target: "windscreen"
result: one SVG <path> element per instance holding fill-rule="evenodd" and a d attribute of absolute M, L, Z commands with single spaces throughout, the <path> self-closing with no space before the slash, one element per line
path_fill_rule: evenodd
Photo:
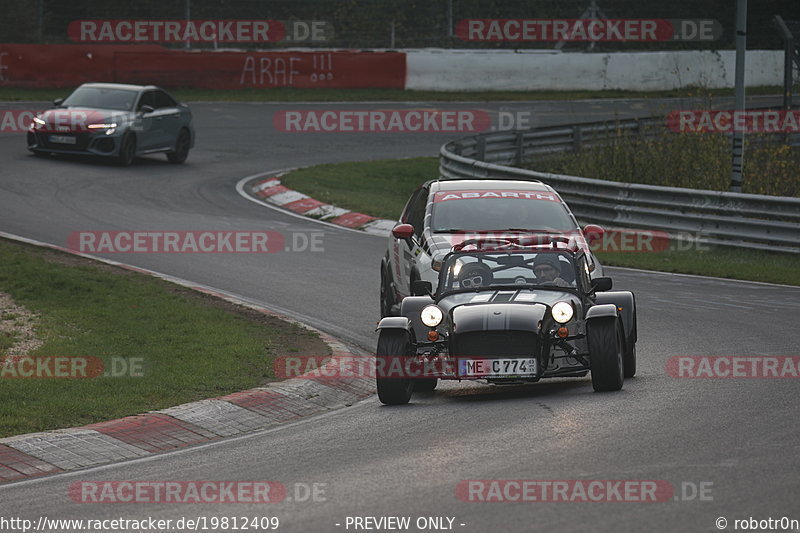
<path fill-rule="evenodd" d="M 576 288 L 575 269 L 572 258 L 569 254 L 558 252 L 521 253 L 517 252 L 497 253 L 475 252 L 450 254 L 443 265 L 444 285 L 440 288 L 445 292 L 464 289 L 479 290 L 483 288 L 514 285 L 522 288 L 530 286 L 539 287 L 557 287 Z"/>
<path fill-rule="evenodd" d="M 101 109 L 126 110 L 132 110 L 137 95 L 137 91 L 113 88 L 85 87 L 78 87 L 61 105 L 67 107 L 83 107 Z"/>
<path fill-rule="evenodd" d="M 431 227 L 433 232 L 478 231 L 526 230 L 537 231 L 571 231 L 576 229 L 576 225 L 557 196 L 547 192 L 502 190 L 466 191 L 446 191 L 434 193 Z"/>

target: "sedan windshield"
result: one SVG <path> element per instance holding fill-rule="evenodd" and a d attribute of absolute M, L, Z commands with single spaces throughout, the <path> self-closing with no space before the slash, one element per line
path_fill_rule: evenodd
<path fill-rule="evenodd" d="M 65 107 L 83 107 L 99 109 L 128 110 L 132 110 L 138 92 L 130 90 L 113 88 L 87 87 L 78 87 L 61 105 Z"/>
<path fill-rule="evenodd" d="M 560 201 L 511 198 L 487 198 L 440 200 L 435 197 L 433 205 L 431 227 L 434 232 L 474 231 L 524 230 L 564 231 L 576 230 L 576 225 Z"/>
<path fill-rule="evenodd" d="M 549 252 L 529 252 L 488 253 L 484 252 L 450 254 L 442 267 L 443 283 L 439 285 L 443 293 L 461 289 L 478 290 L 484 288 L 514 285 L 524 289 L 526 286 L 575 288 L 575 265 L 569 253 Z"/>

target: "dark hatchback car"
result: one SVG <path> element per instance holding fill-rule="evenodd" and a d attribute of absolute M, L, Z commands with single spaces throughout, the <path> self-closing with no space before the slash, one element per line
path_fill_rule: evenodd
<path fill-rule="evenodd" d="M 55 107 L 39 113 L 33 120 L 27 134 L 27 148 L 36 154 L 82 154 L 114 158 L 123 166 L 130 165 L 137 156 L 160 152 L 165 153 L 171 163 L 181 164 L 186 160 L 190 149 L 194 146 L 195 136 L 190 109 L 185 104 L 179 103 L 160 87 L 109 83 L 88 83 L 80 86 L 65 99 L 54 100 Z"/>

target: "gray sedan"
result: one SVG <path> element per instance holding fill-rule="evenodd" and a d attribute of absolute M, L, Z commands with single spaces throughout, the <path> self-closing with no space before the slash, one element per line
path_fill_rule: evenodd
<path fill-rule="evenodd" d="M 137 156 L 159 152 L 165 153 L 169 162 L 179 164 L 186 160 L 195 140 L 191 111 L 185 104 L 179 103 L 160 87 L 109 83 L 88 83 L 80 86 L 65 99 L 54 100 L 55 107 L 38 114 L 33 120 L 27 134 L 28 149 L 35 154 L 84 154 L 115 158 L 120 165 L 129 166 Z"/>

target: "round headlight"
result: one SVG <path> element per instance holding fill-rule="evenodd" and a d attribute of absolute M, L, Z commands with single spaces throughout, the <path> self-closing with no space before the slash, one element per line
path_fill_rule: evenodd
<path fill-rule="evenodd" d="M 563 324 L 568 322 L 572 319 L 574 312 L 572 305 L 566 302 L 561 301 L 555 304 L 552 308 L 551 314 L 554 320 L 559 323 Z"/>
<path fill-rule="evenodd" d="M 443 313 L 441 309 L 435 305 L 427 305 L 421 312 L 421 319 L 424 324 L 429 327 L 434 327 L 438 326 L 441 322 L 443 317 Z"/>

